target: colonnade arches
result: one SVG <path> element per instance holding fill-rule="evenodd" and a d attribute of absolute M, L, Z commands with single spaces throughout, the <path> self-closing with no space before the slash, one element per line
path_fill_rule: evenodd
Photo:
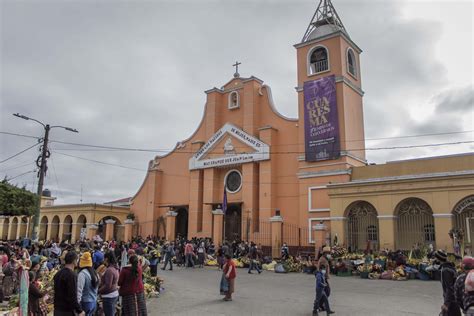
<path fill-rule="evenodd" d="M 464 198 L 456 204 L 453 210 L 454 220 L 454 229 L 462 229 L 465 233 L 465 241 L 470 244 L 472 249 L 474 241 L 474 195 L 471 195 Z"/>
<path fill-rule="evenodd" d="M 372 249 L 378 249 L 379 243 L 379 225 L 377 216 L 377 212 L 374 206 L 368 202 L 364 201 L 357 201 L 350 204 L 345 211 L 345 217 L 347 218 L 346 231 L 347 240 L 346 244 L 352 251 L 362 249 L 366 249 L 369 247 Z"/>
<path fill-rule="evenodd" d="M 48 218 L 47 216 L 43 216 L 40 222 L 39 231 L 39 239 L 42 240 L 46 240 L 47 236 L 48 228 L 49 230 L 48 223 Z"/>
<path fill-rule="evenodd" d="M 76 239 L 80 239 L 81 237 L 85 238 L 87 233 L 86 232 L 87 226 L 86 228 L 87 222 L 86 216 L 81 214 L 77 219 L 76 222 L 75 229 L 75 235 Z"/>
<path fill-rule="evenodd" d="M 2 234 L 1 239 L 4 240 L 8 240 L 8 229 L 10 225 L 10 220 L 8 217 L 4 219 Z"/>
<path fill-rule="evenodd" d="M 395 214 L 397 217 L 397 232 L 396 247 L 399 249 L 411 249 L 415 246 L 419 246 L 431 244 L 435 245 L 435 230 L 433 214 L 432 210 L 428 203 L 421 199 L 412 197 L 402 200 L 395 209 Z"/>
<path fill-rule="evenodd" d="M 98 227 L 97 234 L 103 239 L 107 239 L 106 236 L 108 235 L 107 228 L 107 220 L 111 220 L 115 221 L 114 225 L 113 226 L 113 233 L 111 233 L 111 237 L 115 239 L 116 240 L 123 240 L 124 236 L 124 227 L 120 220 L 117 217 L 113 216 L 106 216 L 101 219 L 98 223 Z"/>
<path fill-rule="evenodd" d="M 19 236 L 21 237 L 25 237 L 27 236 L 28 224 L 28 217 L 24 216 L 20 218 L 19 225 Z"/>
<path fill-rule="evenodd" d="M 51 231 L 50 239 L 54 240 L 58 240 L 59 238 L 59 231 L 60 221 L 59 216 L 55 215 L 51 221 L 50 229 Z"/>
<path fill-rule="evenodd" d="M 64 218 L 63 225 L 63 234 L 61 240 L 66 240 L 70 241 L 72 237 L 72 233 L 73 221 L 72 216 L 68 215 Z"/>

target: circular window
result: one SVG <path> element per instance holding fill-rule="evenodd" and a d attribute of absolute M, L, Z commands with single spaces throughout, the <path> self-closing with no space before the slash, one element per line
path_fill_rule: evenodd
<path fill-rule="evenodd" d="M 242 177 L 239 171 L 235 170 L 232 170 L 226 175 L 225 180 L 225 185 L 228 192 L 233 193 L 238 192 L 240 189 L 242 185 Z"/>

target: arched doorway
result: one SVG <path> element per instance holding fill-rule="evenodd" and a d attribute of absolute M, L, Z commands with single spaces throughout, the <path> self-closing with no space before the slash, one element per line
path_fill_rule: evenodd
<path fill-rule="evenodd" d="M 410 250 L 414 247 L 431 244 L 435 245 L 435 232 L 433 214 L 431 207 L 424 200 L 417 198 L 409 198 L 400 202 L 396 207 L 397 223 L 397 241 L 396 245 L 398 249 Z"/>
<path fill-rule="evenodd" d="M 176 211 L 177 212 L 176 221 L 176 225 L 175 232 L 176 236 L 174 237 L 180 237 L 186 239 L 187 239 L 188 231 L 188 210 L 185 208 L 181 208 Z"/>
<path fill-rule="evenodd" d="M 346 211 L 347 222 L 346 226 L 347 246 L 350 247 L 352 251 L 370 248 L 376 250 L 379 246 L 379 227 L 376 208 L 373 205 L 365 201 L 358 201 L 349 205 Z"/>
<path fill-rule="evenodd" d="M 63 225 L 63 233 L 62 240 L 66 240 L 71 241 L 72 233 L 72 217 L 69 215 L 67 215 L 64 220 Z"/>
<path fill-rule="evenodd" d="M 51 237 L 50 235 L 51 240 L 58 241 L 59 237 L 59 229 L 60 221 L 58 215 L 54 216 L 51 222 L 51 228 L 50 226 L 51 232 Z"/>
<path fill-rule="evenodd" d="M 466 246 L 471 249 L 471 254 L 474 249 L 474 195 L 463 198 L 463 199 L 457 203 L 453 210 L 454 220 L 454 229 L 461 230 L 461 228 L 464 233 L 464 238 Z"/>
<path fill-rule="evenodd" d="M 14 217 L 12 221 L 11 226 L 10 234 L 8 239 L 11 240 L 15 240 L 17 235 L 18 225 L 18 218 L 16 217 Z"/>
<path fill-rule="evenodd" d="M 225 239 L 230 242 L 236 240 L 238 241 L 241 240 L 242 224 L 242 217 L 241 204 L 231 204 L 228 205 L 224 219 L 225 221 L 224 227 L 225 231 Z"/>
<path fill-rule="evenodd" d="M 4 220 L 3 227 L 3 232 L 2 237 L 1 235 L 2 240 L 8 240 L 8 231 L 10 224 L 10 220 L 9 218 L 5 218 Z"/>
<path fill-rule="evenodd" d="M 113 216 L 106 216 L 99 221 L 98 225 L 97 234 L 104 240 L 106 240 L 107 232 L 107 225 L 106 221 L 109 220 L 114 220 L 115 222 L 114 224 L 112 238 L 116 240 L 123 240 L 124 234 L 124 228 L 122 224 L 119 219 Z"/>
<path fill-rule="evenodd" d="M 21 217 L 19 226 L 19 230 L 20 232 L 19 237 L 23 237 L 23 238 L 27 237 L 28 219 L 28 217 L 24 216 L 25 217 Z"/>
<path fill-rule="evenodd" d="M 77 220 L 76 222 L 75 229 L 75 235 L 77 240 L 80 240 L 85 238 L 87 233 L 86 229 L 87 221 L 85 216 L 84 215 L 80 215 Z"/>
<path fill-rule="evenodd" d="M 39 239 L 42 240 L 46 240 L 48 228 L 48 220 L 47 216 L 43 216 L 40 222 L 39 233 Z"/>

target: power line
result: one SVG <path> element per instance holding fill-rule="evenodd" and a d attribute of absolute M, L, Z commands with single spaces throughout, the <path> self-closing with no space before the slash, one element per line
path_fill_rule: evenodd
<path fill-rule="evenodd" d="M 32 163 L 33 162 L 28 162 L 28 163 L 20 165 L 17 165 L 17 166 L 2 170 L 0 170 L 0 172 L 4 172 L 17 169 L 20 168 L 31 165 Z"/>
<path fill-rule="evenodd" d="M 105 165 L 113 166 L 122 168 L 127 169 L 135 170 L 140 171 L 146 171 L 148 170 L 136 168 L 132 167 L 124 166 L 122 165 L 109 163 L 91 159 L 86 158 L 72 155 L 67 154 L 58 152 L 54 150 L 52 151 L 57 154 L 74 158 L 83 160 L 97 163 Z"/>
<path fill-rule="evenodd" d="M 16 176 L 12 177 L 7 179 L 7 181 L 10 181 L 14 179 L 27 174 L 36 172 L 36 170 L 32 170 L 32 171 L 25 172 Z"/>
<path fill-rule="evenodd" d="M 36 143 L 31 146 L 30 146 L 23 150 L 1 161 L 0 162 L 1 163 L 3 163 L 11 159 L 16 157 L 21 154 L 27 151 L 32 148 L 36 147 L 39 143 Z"/>
<path fill-rule="evenodd" d="M 9 132 L 0 131 L 0 134 L 4 134 L 7 135 L 23 137 L 28 138 L 40 139 L 40 137 L 29 135 L 15 133 Z"/>

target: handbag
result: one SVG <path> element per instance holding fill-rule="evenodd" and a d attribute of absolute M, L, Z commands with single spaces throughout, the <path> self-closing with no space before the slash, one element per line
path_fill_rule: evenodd
<path fill-rule="evenodd" d="M 225 295 L 229 290 L 229 283 L 227 279 L 226 277 L 225 279 L 224 273 L 221 278 L 220 287 L 220 293 L 221 295 Z"/>

